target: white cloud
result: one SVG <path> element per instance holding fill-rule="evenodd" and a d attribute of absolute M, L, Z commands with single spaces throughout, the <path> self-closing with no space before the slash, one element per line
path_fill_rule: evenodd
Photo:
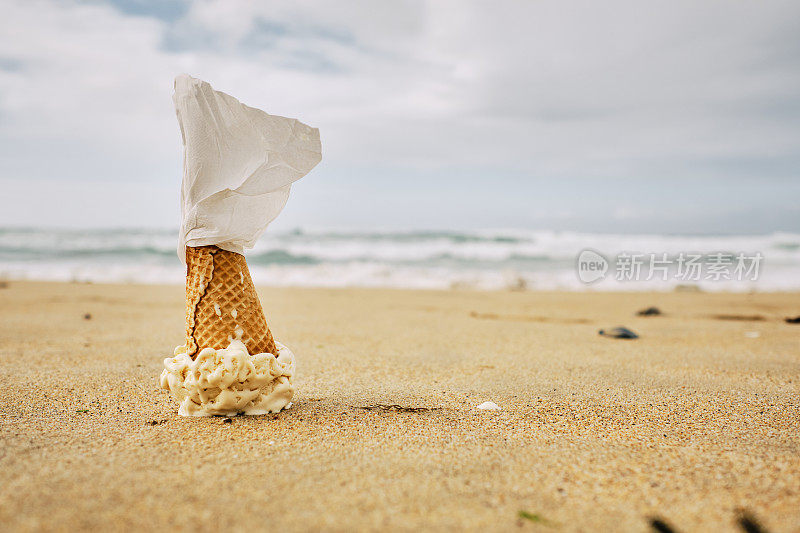
<path fill-rule="evenodd" d="M 325 168 L 344 176 L 356 169 L 374 169 L 378 181 L 383 169 L 433 170 L 449 177 L 474 168 L 488 176 L 523 175 L 540 178 L 601 177 L 663 179 L 667 177 L 787 176 L 786 163 L 800 160 L 800 73 L 795 56 L 800 51 L 799 10 L 793 2 L 730 3 L 726 2 L 469 2 L 465 1 L 351 2 L 259 2 L 235 0 L 195 1 L 185 15 L 174 23 L 153 17 L 131 16 L 107 4 L 49 0 L 5 1 L 0 38 L 0 179 L 67 179 L 162 183 L 179 180 L 179 137 L 170 99 L 172 77 L 183 70 L 210 81 L 215 87 L 272 113 L 296 117 L 322 129 Z"/>

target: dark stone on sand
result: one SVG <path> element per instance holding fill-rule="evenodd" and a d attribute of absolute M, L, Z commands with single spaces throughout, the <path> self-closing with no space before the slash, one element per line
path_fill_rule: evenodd
<path fill-rule="evenodd" d="M 606 330 L 598 330 L 600 335 L 612 338 L 625 339 L 637 339 L 639 336 L 635 333 L 629 329 L 621 326 Z"/>
<path fill-rule="evenodd" d="M 766 530 L 755 516 L 744 510 L 738 510 L 737 522 L 741 529 L 747 533 L 766 533 Z"/>
<path fill-rule="evenodd" d="M 649 522 L 652 530 L 661 533 L 673 533 L 675 530 L 666 522 L 662 519 L 658 517 L 650 517 Z"/>
<path fill-rule="evenodd" d="M 791 324 L 800 324 L 800 315 L 798 316 L 785 318 L 785 322 Z"/>
<path fill-rule="evenodd" d="M 85 313 L 83 317 L 86 320 L 90 320 L 92 317 L 93 316 L 89 313 Z"/>
<path fill-rule="evenodd" d="M 662 315 L 662 313 L 659 308 L 655 307 L 649 307 L 638 311 L 637 314 L 639 316 L 657 316 Z"/>

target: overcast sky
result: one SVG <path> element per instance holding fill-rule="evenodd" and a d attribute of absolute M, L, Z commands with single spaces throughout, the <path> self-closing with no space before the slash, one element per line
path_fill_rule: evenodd
<path fill-rule="evenodd" d="M 296 186 L 277 227 L 463 228 L 500 227 L 694 233 L 800 231 L 800 1 L 530 1 L 292 2 L 136 0 L 124 1 L 4 0 L 0 20 L 0 225 L 137 226 L 177 226 L 182 151 L 171 98 L 173 76 L 184 71 L 268 113 L 294 117 L 321 130 L 323 162 Z"/>

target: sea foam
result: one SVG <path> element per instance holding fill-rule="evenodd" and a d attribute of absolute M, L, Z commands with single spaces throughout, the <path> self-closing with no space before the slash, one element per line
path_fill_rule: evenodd
<path fill-rule="evenodd" d="M 762 254 L 764 258 L 757 281 L 700 281 L 694 284 L 705 290 L 752 291 L 800 290 L 800 233 L 775 233 L 764 235 L 696 236 L 602 234 L 508 229 L 469 231 L 304 231 L 267 232 L 253 250 L 246 252 L 253 278 L 257 284 L 282 286 L 504 289 L 571 290 L 671 290 L 683 283 L 679 279 L 620 282 L 610 277 L 599 284 L 585 285 L 576 276 L 576 257 L 587 247 L 611 259 L 621 252 L 675 256 L 686 251 L 707 254 L 718 252 Z M 125 229 L 62 230 L 29 228 L 0 228 L 0 278 L 17 279 L 128 283 L 184 283 L 184 270 L 174 253 L 177 230 Z"/>

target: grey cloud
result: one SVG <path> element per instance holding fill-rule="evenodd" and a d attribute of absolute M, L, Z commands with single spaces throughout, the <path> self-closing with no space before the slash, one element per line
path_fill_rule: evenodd
<path fill-rule="evenodd" d="M 173 22 L 183 17 L 189 9 L 190 0 L 82 0 L 88 4 L 100 4 L 108 2 L 122 13 L 129 15 L 152 17 L 169 22 Z"/>
<path fill-rule="evenodd" d="M 11 57 L 0 57 L 0 70 L 12 73 L 17 73 L 23 71 L 25 63 L 23 60 Z"/>
<path fill-rule="evenodd" d="M 21 177 L 43 178 L 60 168 L 72 178 L 81 173 L 90 178 L 105 167 L 122 170 L 102 179 L 162 180 L 176 173 L 178 137 L 169 99 L 172 75 L 187 70 L 250 104 L 321 127 L 325 149 L 324 169 L 355 190 L 362 189 L 356 170 L 368 168 L 379 192 L 399 196 L 404 183 L 441 183 L 481 198 L 488 183 L 562 182 L 587 184 L 591 180 L 627 180 L 633 194 L 651 203 L 647 188 L 667 191 L 673 178 L 724 183 L 726 179 L 758 179 L 776 191 L 788 179 L 800 177 L 800 3 L 772 0 L 761 2 L 546 2 L 411 1 L 407 2 L 257 2 L 234 0 L 162 3 L 142 0 L 80 3 L 10 1 L 0 25 L 0 59 L 0 137 L 10 141 L 0 148 L 5 167 Z M 569 189 L 556 189 L 549 202 L 555 211 L 570 211 Z M 52 146 L 46 165 L 32 159 L 43 141 Z M 603 205 L 614 206 L 618 199 L 610 196 Z M 447 178 L 464 175 L 463 184 Z M 541 194 L 543 184 L 530 193 Z"/>

